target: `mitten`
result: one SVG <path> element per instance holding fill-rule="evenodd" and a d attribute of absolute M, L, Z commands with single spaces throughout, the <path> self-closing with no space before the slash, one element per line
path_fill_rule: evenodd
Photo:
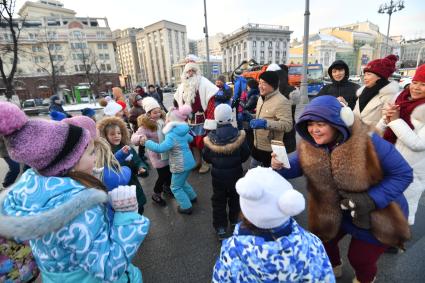
<path fill-rule="evenodd" d="M 267 120 L 263 119 L 252 119 L 250 122 L 250 127 L 253 129 L 266 129 L 267 127 Z"/>
<path fill-rule="evenodd" d="M 342 198 L 340 205 L 343 210 L 350 210 L 353 218 L 353 224 L 362 229 L 370 229 L 371 224 L 370 223 L 370 212 L 374 210 L 376 206 L 374 202 L 370 196 L 366 192 L 358 193 L 350 193 L 339 191 L 339 193 Z"/>
<path fill-rule="evenodd" d="M 136 193 L 136 186 L 132 185 L 133 186 L 119 186 L 108 193 L 110 201 L 112 207 L 115 211 L 128 212 L 138 212 L 138 205 Z"/>

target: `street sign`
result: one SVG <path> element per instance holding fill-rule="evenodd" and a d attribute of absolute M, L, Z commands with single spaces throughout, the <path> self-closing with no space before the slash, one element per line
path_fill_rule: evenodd
<path fill-rule="evenodd" d="M 220 65 L 212 65 L 212 74 L 214 75 L 215 74 L 219 74 L 220 73 L 219 66 Z"/>

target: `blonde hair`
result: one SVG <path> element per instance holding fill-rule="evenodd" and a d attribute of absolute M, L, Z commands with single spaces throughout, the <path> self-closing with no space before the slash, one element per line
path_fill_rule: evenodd
<path fill-rule="evenodd" d="M 95 166 L 98 168 L 105 167 L 110 168 L 113 172 L 117 173 L 117 174 L 121 172 L 121 168 L 120 164 L 113 154 L 110 146 L 107 140 L 102 137 L 99 137 L 94 140 L 96 152 L 96 159 Z M 103 170 L 100 175 L 101 179 L 103 179 Z"/>

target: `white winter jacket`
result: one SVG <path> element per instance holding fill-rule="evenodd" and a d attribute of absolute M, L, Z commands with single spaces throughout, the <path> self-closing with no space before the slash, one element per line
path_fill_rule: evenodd
<path fill-rule="evenodd" d="M 398 93 L 399 89 L 397 82 L 393 81 L 387 85 L 380 89 L 377 95 L 370 100 L 361 113 L 359 109 L 359 100 L 358 98 L 353 113 L 358 116 L 361 120 L 363 122 L 368 125 L 375 127 L 380 120 L 382 116 L 382 110 L 386 103 L 391 102 L 394 98 L 394 96 Z M 360 87 L 356 93 L 357 97 L 360 96 L 365 86 Z"/>
<path fill-rule="evenodd" d="M 391 128 L 391 129 L 397 137 L 395 147 L 402 155 L 413 169 L 414 180 L 404 193 L 409 205 L 409 224 L 414 224 L 415 215 L 421 195 L 425 188 L 425 104 L 422 104 L 414 109 L 411 115 L 411 121 L 415 129 L 411 129 L 407 123 L 403 119 L 398 119 L 388 123 L 386 126 L 382 119 L 377 126 L 382 130 L 387 126 Z"/>

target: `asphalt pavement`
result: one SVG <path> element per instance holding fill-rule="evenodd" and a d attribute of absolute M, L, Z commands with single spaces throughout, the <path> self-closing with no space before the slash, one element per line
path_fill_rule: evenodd
<path fill-rule="evenodd" d="M 145 214 L 151 221 L 151 227 L 149 233 L 132 262 L 142 270 L 144 282 L 149 283 L 192 283 L 211 282 L 211 278 L 213 267 L 220 250 L 220 244 L 216 237 L 212 224 L 212 211 L 210 199 L 212 195 L 211 177 L 209 173 L 202 175 L 196 172 L 192 173 L 188 179 L 198 194 L 198 201 L 194 206 L 194 211 L 192 215 L 182 215 L 177 212 L 177 205 L 173 198 L 166 198 L 167 203 L 166 207 L 160 207 L 151 201 L 151 196 L 153 192 L 153 186 L 157 176 L 155 170 L 150 170 L 150 177 L 140 180 L 148 200 L 145 206 Z M 408 242 L 406 252 L 398 254 L 384 254 L 378 262 L 378 275 L 375 282 L 382 283 L 403 282 L 401 283 L 425 282 L 423 271 L 425 267 L 425 196 L 421 200 L 416 218 L 417 222 L 412 228 L 412 240 Z M 351 283 L 354 275 L 346 257 L 349 237 L 347 236 L 341 241 L 341 255 L 343 255 L 343 277 L 336 281 L 340 283 Z M 300 191 L 306 196 L 305 178 L 297 178 L 290 181 L 296 189 Z M 306 211 L 295 218 L 303 227 L 307 227 Z M 6 163 L 0 158 L 0 180 L 2 180 L 6 171 Z M 165 105 L 171 105 L 172 93 L 165 93 Z"/>

